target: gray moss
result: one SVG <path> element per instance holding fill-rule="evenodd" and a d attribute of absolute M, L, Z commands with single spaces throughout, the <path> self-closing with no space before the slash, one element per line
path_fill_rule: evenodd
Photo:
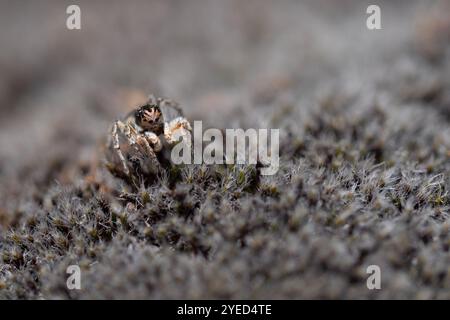
<path fill-rule="evenodd" d="M 100 70 L 81 67 L 79 72 L 89 79 L 109 77 L 115 80 L 93 91 L 70 72 L 65 72 L 61 86 L 65 93 L 45 95 L 22 89 L 22 100 L 3 92 L 0 101 L 15 101 L 17 108 L 1 107 L 0 112 L 12 114 L 13 127 L 2 126 L 0 166 L 0 299 L 167 298 L 371 298 L 450 298 L 450 106 L 450 63 L 448 41 L 429 51 L 420 47 L 423 35 L 394 33 L 400 44 L 394 50 L 378 48 L 379 56 L 363 75 L 326 50 L 317 58 L 313 52 L 322 50 L 320 26 L 312 24 L 313 35 L 320 39 L 303 58 L 306 62 L 323 59 L 321 66 L 311 71 L 305 62 L 305 76 L 291 74 L 280 65 L 276 70 L 287 73 L 286 81 L 267 81 L 262 85 L 251 83 L 243 91 L 231 90 L 202 98 L 190 95 L 180 87 L 180 100 L 189 119 L 220 127 L 264 127 L 280 129 L 280 169 L 275 176 L 261 176 L 255 166 L 168 166 L 158 177 L 141 177 L 139 184 L 133 184 L 113 176 L 104 166 L 102 145 L 110 122 L 120 113 L 121 100 L 110 93 L 119 91 L 120 78 L 111 64 Z M 258 41 L 258 27 L 267 30 L 267 40 L 288 22 L 270 25 L 280 14 L 289 21 L 291 8 L 308 8 L 317 16 L 323 16 L 311 4 L 300 7 L 288 2 L 279 6 L 267 1 L 269 20 L 253 21 L 245 10 L 239 14 L 249 45 L 242 48 L 231 34 L 229 45 L 239 48 L 230 63 L 243 62 L 238 54 L 261 51 L 261 58 L 279 46 L 286 49 L 294 39 L 284 38 L 275 46 L 272 42 Z M 256 76 L 251 66 L 241 71 L 213 60 L 200 63 L 188 54 L 199 71 L 205 62 L 211 72 L 196 78 L 193 85 L 199 93 L 217 69 L 224 68 L 234 77 L 247 73 Z M 221 46 L 214 30 L 198 30 L 215 19 L 201 18 L 187 34 L 207 44 Z M 155 42 L 172 44 L 172 52 L 189 49 L 173 42 L 186 16 L 178 16 L 168 34 L 156 36 Z M 77 263 L 82 269 L 82 290 L 67 290 L 66 267 Z M 382 272 L 382 290 L 368 290 L 366 268 L 372 264 L 380 265 Z M 411 17 L 426 20 L 428 9 L 416 4 L 415 9 L 390 8 Z M 26 126 L 36 136 L 27 144 L 27 150 L 20 149 L 18 126 Z M 135 74 L 136 86 L 145 86 L 138 63 L 130 65 L 130 77 Z M 187 67 L 176 56 L 163 66 Z M 88 64 L 96 54 L 94 48 L 79 58 Z M 37 92 L 58 90 L 59 84 L 50 82 Z M 36 99 L 29 119 L 26 115 L 27 99 Z M 130 41 L 130 47 L 138 47 L 145 30 Z M 53 116 L 47 104 L 64 108 Z M 374 49 L 370 44 L 360 44 L 367 55 Z M 161 60 L 156 52 L 144 50 L 143 54 Z M 94 16 L 102 11 L 93 4 L 91 9 Z M 107 39 L 108 46 L 115 48 L 117 40 Z M 251 29 L 257 44 L 250 45 Z M 29 57 L 31 65 L 42 60 Z M 225 7 L 225 19 L 233 12 Z M 75 97 L 74 90 L 81 92 L 83 98 Z M 197 3 L 188 10 L 198 9 L 201 4 Z M 342 21 L 352 21 L 343 13 Z M 121 48 L 127 57 L 129 48 Z"/>

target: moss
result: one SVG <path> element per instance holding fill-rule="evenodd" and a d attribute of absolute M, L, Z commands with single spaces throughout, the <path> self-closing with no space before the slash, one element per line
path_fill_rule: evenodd
<path fill-rule="evenodd" d="M 261 1 L 261 18 L 247 2 L 206 6 L 193 0 L 171 12 L 172 5 L 164 3 L 164 14 L 144 2 L 128 8 L 134 19 L 122 21 L 134 35 L 125 39 L 110 36 L 115 22 L 101 19 L 96 32 L 104 41 L 97 43 L 88 31 L 75 39 L 61 39 L 58 33 L 42 31 L 41 46 L 26 50 L 26 41 L 12 42 L 16 37 L 8 37 L 2 45 L 13 50 L 2 52 L 0 65 L 12 65 L 2 73 L 0 96 L 0 298 L 56 299 L 129 298 L 232 298 L 236 299 L 293 298 L 449 298 L 450 141 L 448 101 L 449 73 L 448 43 L 434 36 L 435 15 L 428 16 L 423 6 L 406 10 L 403 5 L 389 7 L 402 26 L 410 25 L 411 19 L 423 19 L 431 25 L 419 44 L 431 42 L 437 53 L 430 63 L 427 51 L 415 47 L 416 35 L 397 27 L 379 42 L 358 41 L 367 38 L 367 30 L 343 30 L 360 22 L 359 6 L 351 6 L 333 16 L 337 27 L 330 31 L 322 9 L 298 3 Z M 149 172 L 136 156 L 131 177 L 126 177 L 113 163 L 105 162 L 103 146 L 110 122 L 138 103 L 140 93 L 117 86 L 124 83 L 143 88 L 165 88 L 180 101 L 188 118 L 219 128 L 280 128 L 280 169 L 274 176 L 261 176 L 260 165 L 173 165 L 162 155 L 163 170 Z M 382 269 L 382 291 L 366 290 L 366 266 L 377 263 Z M 77 263 L 82 269 L 82 291 L 66 289 L 66 267 Z M 15 13 L 8 8 L 0 12 L 21 23 L 36 22 L 30 17 L 23 19 L 23 9 Z M 92 17 L 102 17 L 102 7 L 85 3 Z M 229 21 L 236 22 L 241 33 L 222 33 Z M 26 10 L 37 16 L 52 12 L 41 2 L 39 10 Z M 208 13 L 187 21 L 186 9 Z M 113 52 L 117 55 L 98 64 L 98 57 Z M 357 42 L 359 47 L 340 56 L 341 47 L 353 47 Z M 119 17 L 124 7 L 120 4 L 111 8 Z M 223 59 L 216 59 L 217 52 L 234 52 Z M 289 36 L 292 30 L 304 30 L 297 38 Z M 170 22 L 160 33 L 161 19 Z M 226 79 L 216 72 L 226 70 Z M 56 69 L 59 81 L 52 80 Z M 396 43 L 395 50 L 385 44 Z"/>

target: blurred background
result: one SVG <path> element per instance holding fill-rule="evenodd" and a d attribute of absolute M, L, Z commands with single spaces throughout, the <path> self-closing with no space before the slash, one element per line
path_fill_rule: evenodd
<path fill-rule="evenodd" d="M 296 141 L 294 135 L 309 129 L 311 150 L 320 144 L 321 133 L 320 120 L 331 122 L 327 144 L 336 145 L 343 122 L 328 115 L 311 117 L 305 114 L 327 110 L 327 105 L 346 105 L 347 97 L 356 94 L 360 100 L 349 109 L 352 115 L 358 115 L 359 106 L 366 106 L 360 118 L 375 117 L 374 121 L 356 121 L 355 127 L 368 125 L 360 131 L 369 135 L 369 142 L 380 136 L 387 139 L 373 150 L 381 150 L 388 161 L 396 161 L 395 150 L 402 146 L 411 151 L 404 162 L 415 160 L 425 167 L 437 159 L 440 168 L 448 168 L 450 137 L 450 17 L 450 1 L 390 1 L 322 0 L 300 1 L 278 0 L 108 1 L 14 1 L 0 0 L 0 232 L 16 224 L 21 208 L 31 202 L 42 204 L 42 194 L 56 184 L 73 184 L 71 169 L 85 174 L 96 157 L 112 122 L 143 101 L 149 93 L 178 100 L 189 120 L 204 120 L 204 125 L 218 128 L 247 127 L 262 128 L 267 126 L 264 117 L 288 105 L 293 106 L 299 116 L 270 122 L 281 130 L 281 138 L 291 135 L 283 147 L 287 154 L 297 154 L 285 145 Z M 81 7 L 81 30 L 67 30 L 66 7 L 75 3 Z M 382 30 L 367 30 L 367 8 L 370 4 L 380 5 Z M 383 114 L 368 111 L 376 97 L 383 106 Z M 347 141 L 357 141 L 365 151 L 366 136 Z M 420 151 L 414 144 L 415 134 L 420 135 Z M 322 151 L 309 157 L 314 160 L 327 153 Z M 323 248 L 327 248 L 332 241 L 325 237 Z"/>
<path fill-rule="evenodd" d="M 66 25 L 66 8 L 74 1 L 12 1 L 0 0 L 0 15 L 0 175 L 3 185 L 8 177 L 27 167 L 39 168 L 58 154 L 68 160 L 80 157 L 83 148 L 94 146 L 105 133 L 110 122 L 130 109 L 148 93 L 170 97 L 181 102 L 187 115 L 192 119 L 202 120 L 214 127 L 232 127 L 245 120 L 251 125 L 251 116 L 268 99 L 292 95 L 298 99 L 308 99 L 328 85 L 339 82 L 343 78 L 351 85 L 361 86 L 383 77 L 388 81 L 393 77 L 385 72 L 397 67 L 406 72 L 420 68 L 404 58 L 412 51 L 421 53 L 426 59 L 437 59 L 449 37 L 448 1 L 377 1 L 381 6 L 382 30 L 369 31 L 366 27 L 366 9 L 370 1 L 276 1 L 272 0 L 190 1 L 75 1 L 81 8 L 82 30 L 67 30 Z"/>
<path fill-rule="evenodd" d="M 40 166 L 59 145 L 72 147 L 62 149 L 67 158 L 77 157 L 81 146 L 91 144 L 104 134 L 110 121 L 119 116 L 145 94 L 150 92 L 180 101 L 189 117 L 205 121 L 216 127 L 224 127 L 243 118 L 232 114 L 243 110 L 247 104 L 257 107 L 262 100 L 289 93 L 302 98 L 315 93 L 327 84 L 339 81 L 339 77 L 350 77 L 354 83 L 366 83 L 379 76 L 379 66 L 397 62 L 400 53 L 425 42 L 428 51 L 436 50 L 442 39 L 436 39 L 450 28 L 438 20 L 448 16 L 448 1 L 376 1 L 382 8 L 382 30 L 369 31 L 366 27 L 366 8 L 372 2 L 360 1 L 277 1 L 273 0 L 227 1 L 101 1 L 12 1 L 0 0 L 0 150 L 2 176 L 24 165 Z M 82 30 L 66 29 L 66 6 L 76 3 L 81 7 Z M 417 26 L 425 23 L 427 30 L 418 31 Z M 261 97 L 257 103 L 248 102 L 257 95 Z"/>

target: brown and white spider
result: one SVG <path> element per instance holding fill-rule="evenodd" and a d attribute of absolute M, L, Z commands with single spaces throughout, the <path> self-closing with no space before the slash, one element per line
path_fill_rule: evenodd
<path fill-rule="evenodd" d="M 188 120 L 182 116 L 182 112 L 177 103 L 169 99 L 156 98 L 151 94 L 147 102 L 131 112 L 122 120 L 115 121 L 112 127 L 108 144 L 108 148 L 113 150 L 119 159 L 125 175 L 130 176 L 129 163 L 133 164 L 137 161 L 141 162 L 145 160 L 150 160 L 149 166 L 154 166 L 149 171 L 160 168 L 160 164 L 157 155 L 163 148 L 164 144 L 160 137 L 162 134 L 166 143 L 171 146 L 177 143 L 182 135 L 184 141 L 191 141 L 191 137 L 190 132 L 192 129 Z M 128 157 L 124 156 L 124 149 Z"/>

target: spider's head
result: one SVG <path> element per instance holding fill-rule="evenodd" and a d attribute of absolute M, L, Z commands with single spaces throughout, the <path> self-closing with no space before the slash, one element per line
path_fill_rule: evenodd
<path fill-rule="evenodd" d="M 135 118 L 136 122 L 139 126 L 145 130 L 155 132 L 160 132 L 163 127 L 163 119 L 161 111 L 158 105 L 154 104 L 147 104 L 140 107 L 135 111 Z"/>

